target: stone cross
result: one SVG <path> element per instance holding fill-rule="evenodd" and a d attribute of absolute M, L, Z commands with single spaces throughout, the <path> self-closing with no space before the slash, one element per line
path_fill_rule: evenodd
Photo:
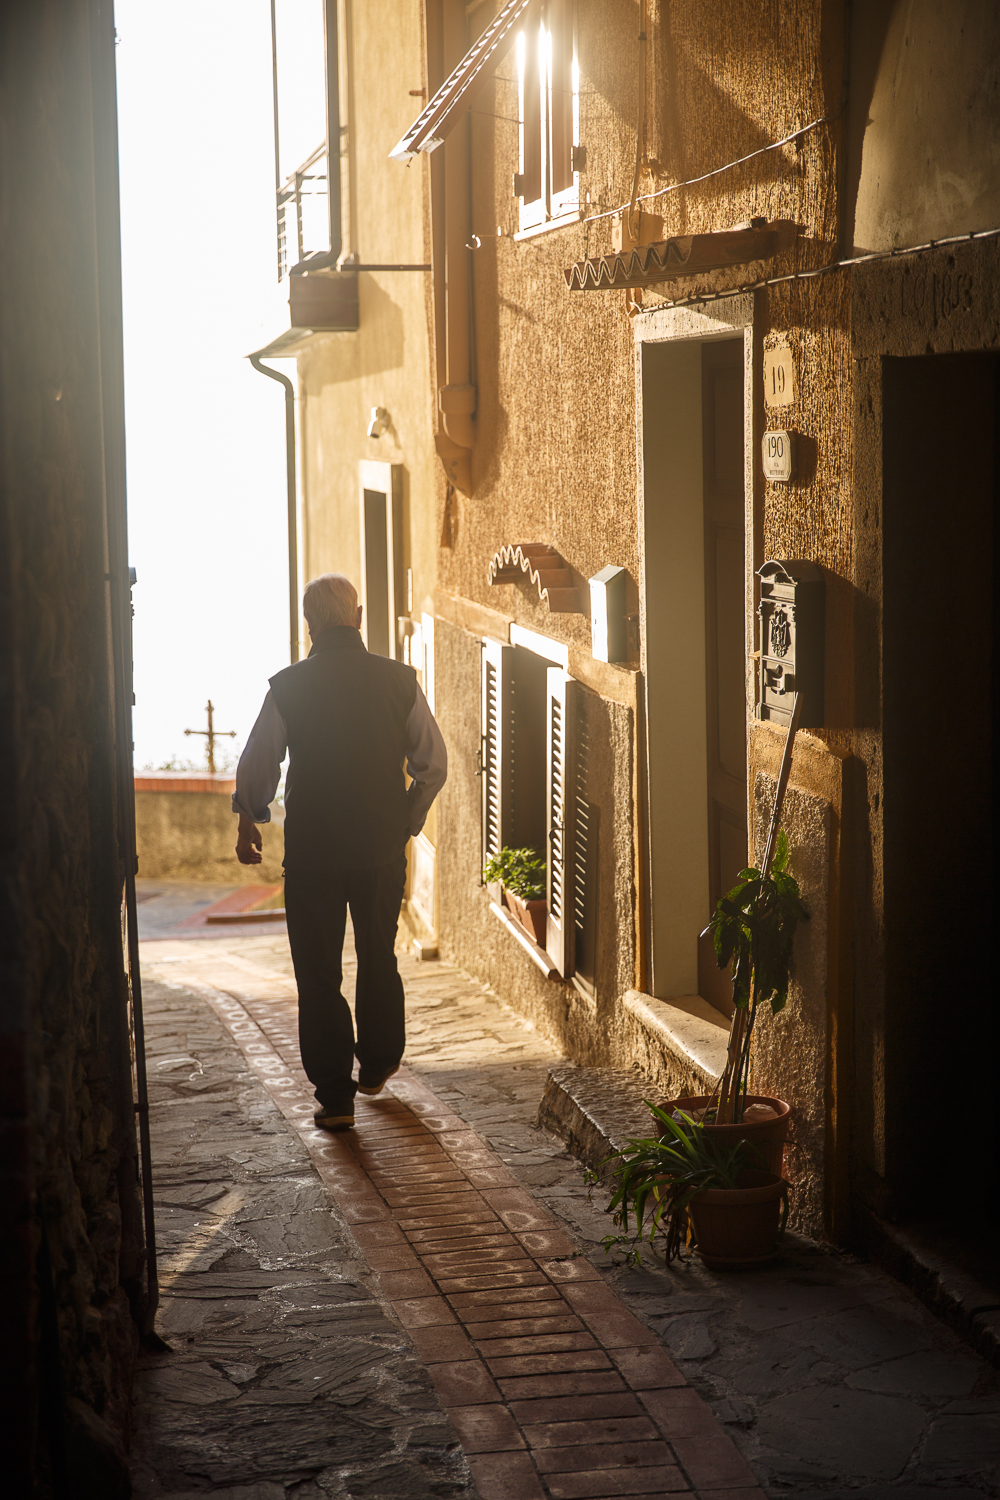
<path fill-rule="evenodd" d="M 208 726 L 207 730 L 201 730 L 185 729 L 185 735 L 203 735 L 207 737 L 207 753 L 209 774 L 214 775 L 216 771 L 215 762 L 215 739 L 223 737 L 236 737 L 236 731 L 218 731 L 214 729 L 213 719 L 214 711 L 212 702 L 208 699 L 207 708 L 207 718 Z"/>

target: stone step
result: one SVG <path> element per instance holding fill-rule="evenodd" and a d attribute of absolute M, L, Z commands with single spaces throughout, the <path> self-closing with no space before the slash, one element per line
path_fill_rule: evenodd
<path fill-rule="evenodd" d="M 550 1069 L 535 1122 L 565 1140 L 571 1153 L 593 1170 L 597 1170 L 611 1153 L 621 1149 L 631 1137 L 649 1138 L 653 1133 L 652 1117 L 644 1101 L 660 1105 L 664 1102 L 661 1090 L 637 1073 L 611 1069 L 564 1066 Z"/>

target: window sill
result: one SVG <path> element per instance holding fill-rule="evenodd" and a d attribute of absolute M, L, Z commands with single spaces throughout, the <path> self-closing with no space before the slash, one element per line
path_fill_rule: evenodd
<path fill-rule="evenodd" d="M 515 233 L 513 237 L 516 242 L 529 240 L 554 230 L 569 227 L 580 223 L 583 216 L 582 209 L 577 208 L 567 213 L 564 213 L 538 224 L 521 229 Z"/>
<path fill-rule="evenodd" d="M 490 909 L 493 915 L 506 927 L 528 955 L 548 978 L 555 979 L 561 978 L 547 952 L 531 939 L 527 933 L 504 908 L 490 901 Z"/>
<path fill-rule="evenodd" d="M 635 1019 L 647 1034 L 666 1052 L 674 1057 L 710 1092 L 726 1065 L 729 1027 L 724 1017 L 698 996 L 676 997 L 669 1002 L 632 990 L 623 995 L 623 1006 Z"/>

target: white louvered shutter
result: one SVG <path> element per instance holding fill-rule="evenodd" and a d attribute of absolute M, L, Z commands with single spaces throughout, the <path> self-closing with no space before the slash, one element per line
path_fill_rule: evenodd
<path fill-rule="evenodd" d="M 512 815 L 513 671 L 514 647 L 486 638 L 483 643 L 482 660 L 482 730 L 481 753 L 482 803 L 482 842 L 483 864 L 509 841 L 509 829 Z"/>
<path fill-rule="evenodd" d="M 548 836 L 547 881 L 548 911 L 546 937 L 546 951 L 561 975 L 568 977 L 572 971 L 572 879 L 567 857 L 572 847 L 570 780 L 573 747 L 574 699 L 575 684 L 562 668 L 552 667 L 547 670 L 547 781 L 546 808 Z"/>

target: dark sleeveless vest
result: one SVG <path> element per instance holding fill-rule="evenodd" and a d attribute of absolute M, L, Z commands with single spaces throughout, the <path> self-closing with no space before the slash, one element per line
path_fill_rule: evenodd
<path fill-rule="evenodd" d="M 403 768 L 406 750 L 406 724 L 416 698 L 416 676 L 413 668 L 367 651 L 356 628 L 335 626 L 319 633 L 307 659 L 282 670 L 270 679 L 272 695 L 287 728 L 289 759 L 285 791 L 285 868 L 292 870 L 340 870 L 380 867 L 403 854 L 408 833 L 408 807 Z"/>

